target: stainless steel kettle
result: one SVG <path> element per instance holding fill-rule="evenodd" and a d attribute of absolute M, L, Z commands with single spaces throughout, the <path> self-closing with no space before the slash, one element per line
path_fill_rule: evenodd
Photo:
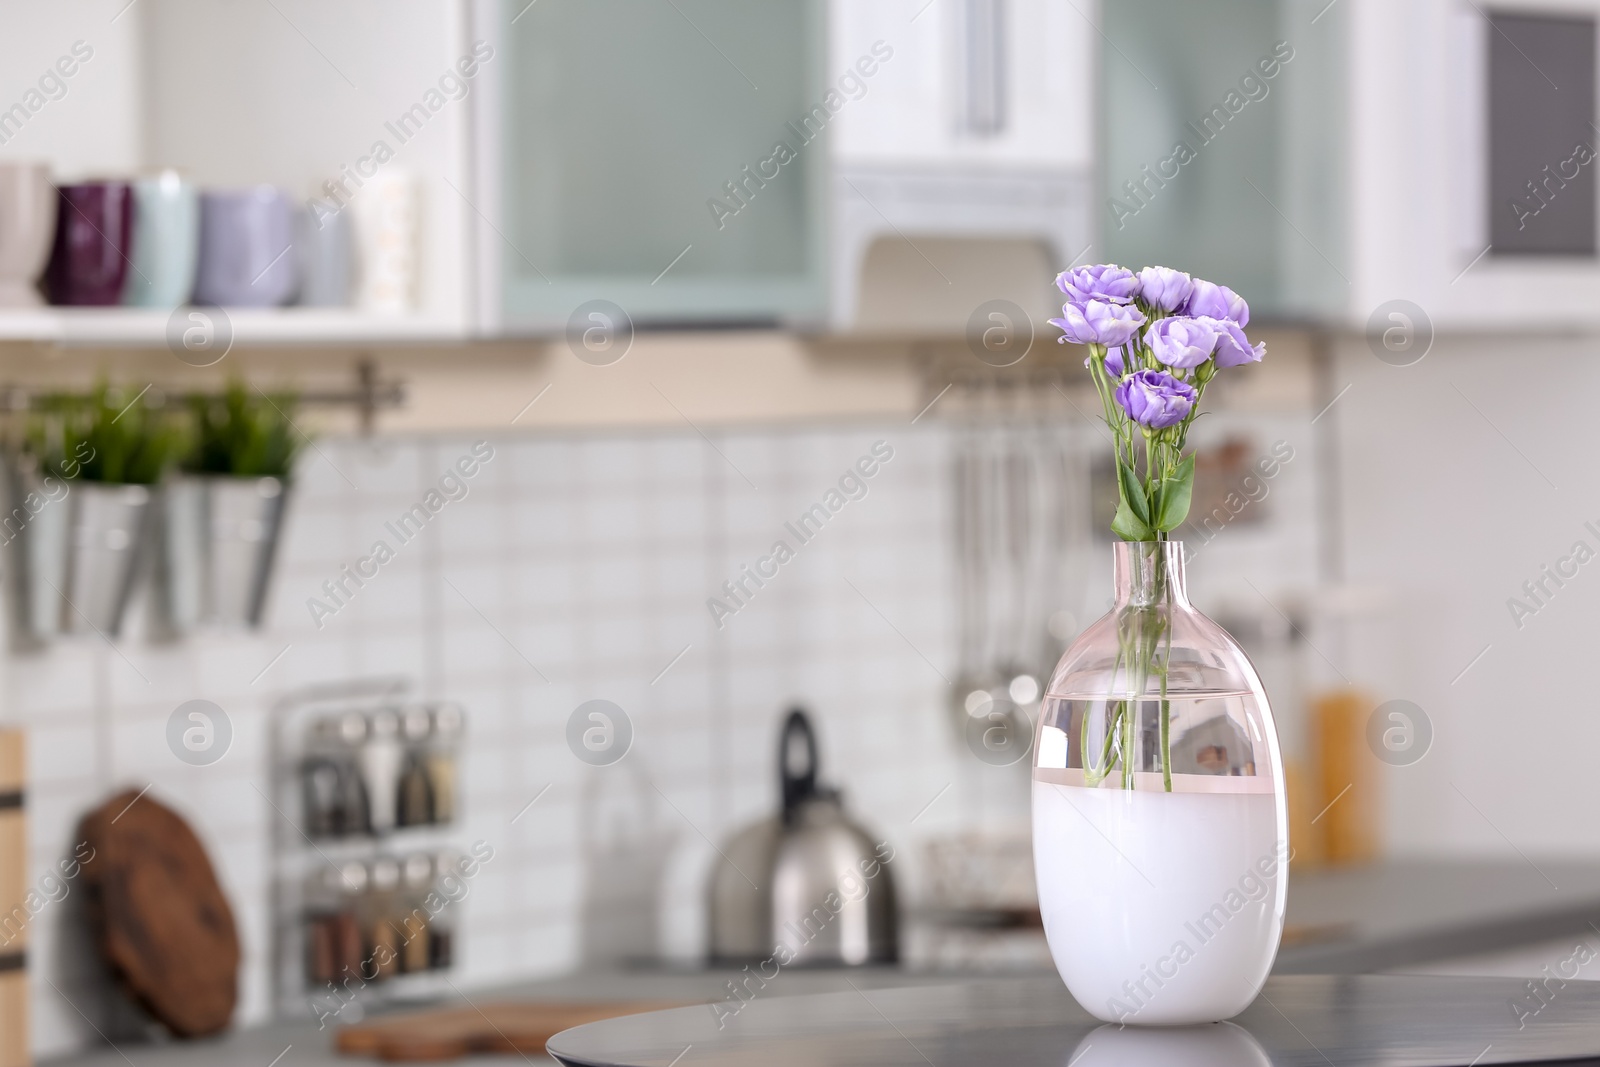
<path fill-rule="evenodd" d="M 710 881 L 708 927 L 711 959 L 721 962 L 773 961 L 776 965 L 856 965 L 894 962 L 898 956 L 896 902 L 891 869 L 894 849 L 847 818 L 839 791 L 817 785 L 817 740 L 806 713 L 798 708 L 790 711 L 780 736 L 779 763 L 782 813 L 737 832 L 721 851 Z"/>

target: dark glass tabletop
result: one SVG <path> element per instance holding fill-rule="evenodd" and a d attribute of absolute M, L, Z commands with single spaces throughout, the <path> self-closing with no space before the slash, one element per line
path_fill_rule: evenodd
<path fill-rule="evenodd" d="M 547 1050 L 572 1067 L 835 1067 L 968 1067 L 975 1064 L 999 1067 L 1253 1067 L 1270 1064 L 1315 1067 L 1457 1067 L 1561 1061 L 1600 1065 L 1600 982 L 1420 976 L 1287 976 L 1270 978 L 1262 994 L 1245 1012 L 1228 1022 L 1187 1028 L 1153 1029 L 1102 1024 L 1080 1009 L 1055 976 L 783 997 L 781 974 L 751 1000 L 650 1013 L 576 1027 L 552 1037 Z"/>

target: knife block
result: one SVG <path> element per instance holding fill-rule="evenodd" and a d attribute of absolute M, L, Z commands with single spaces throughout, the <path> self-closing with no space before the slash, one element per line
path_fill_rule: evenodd
<path fill-rule="evenodd" d="M 28 1016 L 29 1004 L 25 949 L 28 929 L 8 920 L 22 904 L 27 893 L 26 828 L 23 787 L 25 768 L 25 752 L 22 732 L 0 729 L 0 1067 L 26 1067 L 30 1064 Z"/>

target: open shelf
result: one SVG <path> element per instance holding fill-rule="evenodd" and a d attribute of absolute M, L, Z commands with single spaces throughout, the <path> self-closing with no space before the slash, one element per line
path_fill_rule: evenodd
<path fill-rule="evenodd" d="M 350 308 L 220 308 L 233 328 L 234 346 L 441 343 L 465 340 L 468 336 L 460 322 L 419 314 L 377 315 Z M 44 307 L 0 310 L 0 341 L 42 342 L 72 345 L 165 346 L 172 311 L 115 307 L 97 308 Z M 212 315 L 220 309 L 207 309 Z"/>

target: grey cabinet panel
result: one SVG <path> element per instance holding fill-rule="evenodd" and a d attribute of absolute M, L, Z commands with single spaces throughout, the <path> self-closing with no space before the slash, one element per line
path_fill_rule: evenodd
<path fill-rule="evenodd" d="M 583 302 L 603 298 L 620 304 L 636 322 L 820 319 L 824 305 L 828 91 L 823 81 L 824 31 L 821 0 L 542 0 L 520 12 L 510 3 L 502 36 L 509 54 L 503 100 L 504 319 L 509 328 L 557 325 Z"/>

